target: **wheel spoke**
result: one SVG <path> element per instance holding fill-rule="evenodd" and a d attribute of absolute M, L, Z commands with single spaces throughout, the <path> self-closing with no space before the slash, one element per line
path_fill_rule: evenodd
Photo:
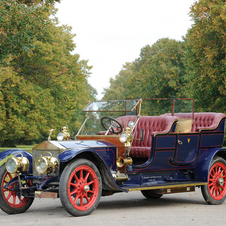
<path fill-rule="evenodd" d="M 85 196 L 81 195 L 80 198 L 80 206 L 83 206 L 83 197 Z"/>
<path fill-rule="evenodd" d="M 4 180 L 3 183 L 4 185 L 7 184 L 9 181 Z M 4 184 L 4 183 L 5 183 L 6 184 Z"/>
<path fill-rule="evenodd" d="M 94 191 L 90 190 L 87 192 L 94 194 Z"/>
<path fill-rule="evenodd" d="M 79 180 L 77 176 L 76 173 L 74 173 L 74 177 L 77 183 Z"/>
<path fill-rule="evenodd" d="M 209 182 L 209 187 L 214 186 L 214 183 L 212 181 L 210 184 Z"/>
<path fill-rule="evenodd" d="M 80 172 L 80 180 L 83 179 L 83 169 L 81 169 Z"/>
<path fill-rule="evenodd" d="M 77 190 L 79 189 L 76 189 L 70 193 L 70 197 L 71 196 L 79 191 Z"/>
<path fill-rule="evenodd" d="M 91 180 L 88 184 L 87 182 L 87 185 L 90 185 L 94 183 L 93 179 L 92 182 Z"/>
<path fill-rule="evenodd" d="M 77 187 L 77 184 L 74 183 L 70 183 L 70 187 L 71 186 Z"/>
<path fill-rule="evenodd" d="M 78 205 L 76 204 L 80 196 L 81 195 L 77 194 L 73 202 L 73 205 Z"/>
<path fill-rule="evenodd" d="M 10 190 L 9 193 L 7 197 L 6 198 L 7 202 L 9 200 L 12 195 L 12 192 Z"/>
<path fill-rule="evenodd" d="M 13 194 L 13 204 L 16 205 L 16 194 Z"/>
<path fill-rule="evenodd" d="M 219 165 L 218 170 L 219 175 L 222 171 L 223 170 L 222 167 L 221 168 Z"/>
<path fill-rule="evenodd" d="M 86 178 L 85 176 L 84 180 L 86 183 L 88 178 L 90 174 L 90 173 L 89 172 L 86 174 Z"/>
<path fill-rule="evenodd" d="M 86 193 L 84 196 L 87 202 L 88 203 L 89 203 L 89 199 Z"/>

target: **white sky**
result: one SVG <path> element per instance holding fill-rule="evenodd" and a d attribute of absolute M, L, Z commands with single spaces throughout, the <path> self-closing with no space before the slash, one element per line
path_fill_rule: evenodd
<path fill-rule="evenodd" d="M 139 56 L 141 48 L 145 46 L 154 44 L 158 39 L 165 38 L 169 38 L 178 40 L 182 40 L 182 36 L 185 36 L 192 23 L 191 19 L 188 15 L 190 6 L 196 1 L 194 0 L 105 0 L 61 0 L 61 3 L 56 5 L 59 10 L 56 16 L 59 18 L 60 23 L 72 26 L 72 32 L 77 36 L 73 39 L 77 46 L 74 52 L 79 54 L 81 59 L 89 60 L 88 64 L 93 66 L 90 77 L 88 81 L 98 91 L 98 100 L 102 97 L 103 88 L 109 87 L 109 80 L 119 73 L 125 63 L 134 61 Z"/>

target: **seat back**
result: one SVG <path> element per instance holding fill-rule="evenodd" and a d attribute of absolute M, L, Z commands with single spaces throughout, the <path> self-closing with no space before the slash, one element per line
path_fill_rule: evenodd
<path fill-rule="evenodd" d="M 192 126 L 191 132 L 197 132 L 202 128 L 210 129 L 214 129 L 219 123 L 222 118 L 226 117 L 226 115 L 222 113 L 206 112 L 202 112 L 200 113 L 194 113 L 194 118 Z M 192 113 L 175 113 L 174 115 L 179 118 L 183 118 L 185 119 L 190 118 L 191 120 L 192 116 Z M 171 115 L 171 113 L 166 113 L 168 114 L 163 114 L 166 115 Z"/>

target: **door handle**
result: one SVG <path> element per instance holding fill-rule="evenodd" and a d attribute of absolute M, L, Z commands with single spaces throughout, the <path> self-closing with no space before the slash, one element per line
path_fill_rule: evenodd
<path fill-rule="evenodd" d="M 183 144 L 183 142 L 179 140 L 178 139 L 178 144 L 181 145 Z"/>

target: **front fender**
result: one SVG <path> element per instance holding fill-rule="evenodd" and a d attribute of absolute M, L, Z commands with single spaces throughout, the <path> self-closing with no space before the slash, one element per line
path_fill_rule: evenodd
<path fill-rule="evenodd" d="M 10 149 L 0 152 L 0 161 L 1 161 L 8 157 L 9 156 L 14 154 L 15 153 L 20 153 L 29 160 L 29 168 L 28 173 L 31 174 L 32 172 L 32 154 L 30 152 L 20 149 Z M 15 154 L 16 157 L 20 157 L 20 154 Z"/>
<path fill-rule="evenodd" d="M 199 159 L 194 171 L 194 180 L 200 182 L 207 182 L 208 180 L 208 176 L 210 168 L 211 163 L 214 157 L 217 153 L 224 152 L 226 153 L 226 150 L 221 148 L 211 148 L 213 149 L 209 149 L 204 152 Z"/>
<path fill-rule="evenodd" d="M 114 179 L 110 170 L 109 164 L 103 159 L 101 155 L 100 155 L 95 151 L 91 149 L 71 149 L 61 153 L 58 157 L 61 162 L 67 162 L 80 155 L 81 154 L 85 154 L 86 157 L 90 160 L 94 162 L 94 165 L 96 161 L 97 162 L 99 163 L 96 165 L 101 175 L 103 184 L 103 188 L 107 190 L 120 191 L 124 191 L 125 193 L 125 190 L 121 189 L 116 183 Z"/>

